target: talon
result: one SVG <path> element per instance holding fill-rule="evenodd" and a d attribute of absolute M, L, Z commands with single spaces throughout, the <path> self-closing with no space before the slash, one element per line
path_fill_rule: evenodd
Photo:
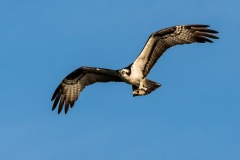
<path fill-rule="evenodd" d="M 145 90 L 143 89 L 139 89 L 138 95 L 144 95 L 145 94 Z"/>
<path fill-rule="evenodd" d="M 133 93 L 133 95 L 138 95 L 139 94 L 139 90 L 134 90 Z"/>
<path fill-rule="evenodd" d="M 141 89 L 140 87 L 140 90 L 147 91 L 147 88 L 146 87 L 142 87 Z"/>

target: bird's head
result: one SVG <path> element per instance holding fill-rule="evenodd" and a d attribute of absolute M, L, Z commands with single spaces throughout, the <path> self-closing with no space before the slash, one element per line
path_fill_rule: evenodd
<path fill-rule="evenodd" d="M 128 69 L 123 69 L 119 71 L 120 75 L 123 77 L 129 77 L 130 75 L 130 70 Z"/>

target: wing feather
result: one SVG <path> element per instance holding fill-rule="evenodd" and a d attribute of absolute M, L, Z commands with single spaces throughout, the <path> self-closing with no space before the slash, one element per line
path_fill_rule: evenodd
<path fill-rule="evenodd" d="M 217 31 L 210 29 L 208 29 L 209 25 L 203 25 L 195 24 L 193 25 L 187 25 L 170 27 L 153 33 L 150 36 L 143 49 L 133 64 L 132 67 L 141 69 L 143 73 L 143 76 L 146 77 L 149 72 L 154 65 L 164 52 L 169 48 L 176 45 L 195 43 L 195 42 L 200 43 L 210 42 L 210 43 L 214 42 L 209 38 L 215 39 L 219 38 L 213 34 L 219 33 Z"/>
<path fill-rule="evenodd" d="M 67 113 L 70 107 L 72 108 L 75 102 L 78 98 L 80 94 L 81 91 L 87 86 L 93 84 L 97 82 L 108 82 L 113 81 L 118 82 L 122 82 L 122 80 L 118 75 L 117 71 L 113 70 L 105 69 L 101 68 L 85 67 L 81 67 L 71 73 L 63 79 L 63 80 L 56 89 L 53 95 L 51 100 L 54 101 L 52 109 L 53 110 L 58 106 L 58 115 L 62 110 L 64 106 L 65 110 L 65 113 Z"/>

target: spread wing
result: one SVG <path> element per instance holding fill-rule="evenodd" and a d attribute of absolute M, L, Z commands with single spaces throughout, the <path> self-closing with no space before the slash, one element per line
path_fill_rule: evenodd
<path fill-rule="evenodd" d="M 208 29 L 209 25 L 185 25 L 181 26 L 176 26 L 164 29 L 151 34 L 143 49 L 137 58 L 132 65 L 133 69 L 134 67 L 139 69 L 143 72 L 143 76 L 146 77 L 148 73 L 149 73 L 151 69 L 160 57 L 167 49 L 173 46 L 183 44 L 188 44 L 196 42 L 201 43 L 209 42 L 212 43 L 212 39 L 211 41 L 210 38 L 215 39 L 219 39 L 214 34 L 218 33 L 218 32 L 214 30 Z"/>
<path fill-rule="evenodd" d="M 122 82 L 121 78 L 118 76 L 118 72 L 114 70 L 105 69 L 101 68 L 85 67 L 80 67 L 71 73 L 63 79 L 63 80 L 56 89 L 53 95 L 51 100 L 53 101 L 54 99 L 54 103 L 52 109 L 53 111 L 57 106 L 59 102 L 58 113 L 59 114 L 62 110 L 62 109 L 65 104 L 65 113 L 67 113 L 70 105 L 71 109 L 78 98 L 80 94 L 81 91 L 87 86 L 93 84 L 97 82 L 108 82 L 112 81 L 117 82 Z"/>

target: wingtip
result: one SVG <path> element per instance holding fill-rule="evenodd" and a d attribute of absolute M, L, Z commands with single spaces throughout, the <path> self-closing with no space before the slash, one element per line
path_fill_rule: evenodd
<path fill-rule="evenodd" d="M 58 110 L 58 116 L 61 112 L 61 110 Z"/>
<path fill-rule="evenodd" d="M 52 96 L 51 101 L 52 101 L 56 98 L 56 94 L 54 93 Z"/>
<path fill-rule="evenodd" d="M 63 108 L 64 102 L 65 101 L 61 99 L 58 109 L 58 114 L 60 114 Z"/>
<path fill-rule="evenodd" d="M 65 108 L 64 113 L 67 114 L 69 107 L 70 106 L 65 106 Z"/>

